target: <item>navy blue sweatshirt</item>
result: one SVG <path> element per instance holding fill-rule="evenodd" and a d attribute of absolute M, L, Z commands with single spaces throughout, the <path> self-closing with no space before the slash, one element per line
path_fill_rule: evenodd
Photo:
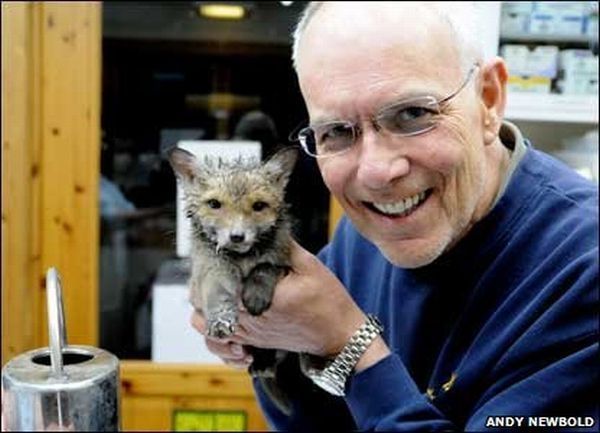
<path fill-rule="evenodd" d="M 523 416 L 521 427 L 529 426 L 529 417 L 580 417 L 568 421 L 577 423 L 584 431 L 592 416 L 595 425 L 589 431 L 598 430 L 598 306 L 598 188 L 547 154 L 528 148 L 496 206 L 455 247 L 428 266 L 411 270 L 395 267 L 384 258 L 375 246 L 359 234 L 348 219 L 342 219 L 332 241 L 318 256 L 338 277 L 364 312 L 377 315 L 385 327 L 383 337 L 393 354 L 350 378 L 345 398 L 331 396 L 310 383 L 291 362 L 282 371 L 294 404 L 290 418 L 278 411 L 257 387 L 257 395 L 271 426 L 276 429 L 300 431 L 353 430 L 418 431 L 457 430 L 488 431 L 497 416 Z M 557 422 L 558 418 L 540 422 Z"/>

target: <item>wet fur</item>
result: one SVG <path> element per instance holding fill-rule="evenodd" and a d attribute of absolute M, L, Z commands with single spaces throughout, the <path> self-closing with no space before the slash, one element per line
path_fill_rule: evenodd
<path fill-rule="evenodd" d="M 169 153 L 169 160 L 182 186 L 186 212 L 192 226 L 190 301 L 205 316 L 208 335 L 220 338 L 226 337 L 234 332 L 238 322 L 238 306 L 240 298 L 244 306 L 251 315 L 259 315 L 270 307 L 276 282 L 290 270 L 291 225 L 284 199 L 285 189 L 297 157 L 296 148 L 287 148 L 277 153 L 265 163 L 239 159 L 230 163 L 214 159 L 197 160 L 194 155 L 180 148 L 174 148 Z M 283 412 L 289 413 L 290 408 L 285 395 L 277 383 L 277 367 L 288 354 L 283 351 L 249 348 L 254 360 L 249 369 L 252 375 L 259 378 L 266 392 Z M 243 237 L 243 242 L 232 242 L 232 236 Z"/>

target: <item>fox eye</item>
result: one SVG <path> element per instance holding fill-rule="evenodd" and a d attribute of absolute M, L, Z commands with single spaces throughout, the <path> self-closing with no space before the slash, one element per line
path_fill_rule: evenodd
<path fill-rule="evenodd" d="M 252 207 L 254 211 L 255 211 L 259 212 L 268 207 L 268 205 L 266 202 L 262 201 L 258 201 L 254 203 L 253 203 Z"/>
<path fill-rule="evenodd" d="M 221 206 L 221 202 L 215 199 L 210 199 L 206 201 L 206 204 L 212 209 L 219 209 Z"/>

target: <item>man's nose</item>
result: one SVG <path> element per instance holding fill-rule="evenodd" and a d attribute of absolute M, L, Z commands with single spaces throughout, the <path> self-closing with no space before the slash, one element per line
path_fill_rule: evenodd
<path fill-rule="evenodd" d="M 387 187 L 396 179 L 407 175 L 410 170 L 410 165 L 408 160 L 401 147 L 403 145 L 397 142 L 398 138 L 391 137 L 384 133 L 379 132 L 370 128 L 361 136 L 359 145 L 360 151 L 357 173 L 357 180 L 370 189 L 379 189 Z"/>

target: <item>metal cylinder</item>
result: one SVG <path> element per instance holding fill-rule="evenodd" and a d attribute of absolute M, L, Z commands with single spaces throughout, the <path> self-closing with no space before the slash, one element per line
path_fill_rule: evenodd
<path fill-rule="evenodd" d="M 118 359 L 108 352 L 94 347 L 73 345 L 63 349 L 63 375 L 57 379 L 53 374 L 50 359 L 50 350 L 45 348 L 29 351 L 14 358 L 2 369 L 2 431 L 49 431 L 53 430 L 82 431 L 119 431 L 119 380 Z"/>
<path fill-rule="evenodd" d="M 47 273 L 46 281 L 49 341 L 49 347 L 33 350 L 20 355 L 8 362 L 2 369 L 2 431 L 116 431 L 120 429 L 119 418 L 119 359 L 105 350 L 89 346 L 69 345 L 67 343 L 60 277 L 56 269 L 50 268 Z"/>

